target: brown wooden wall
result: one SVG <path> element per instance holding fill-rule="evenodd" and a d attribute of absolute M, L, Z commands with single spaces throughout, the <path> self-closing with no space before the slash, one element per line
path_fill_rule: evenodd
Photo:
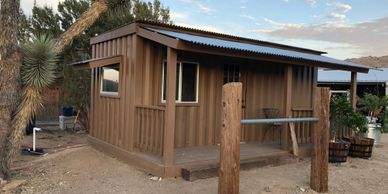
<path fill-rule="evenodd" d="M 281 111 L 279 116 L 283 116 L 284 110 L 284 65 L 260 61 L 248 60 L 184 52 L 178 51 L 178 61 L 190 61 L 199 63 L 199 98 L 197 104 L 177 104 L 176 111 L 175 147 L 184 147 L 210 145 L 218 143 L 221 124 L 221 91 L 223 83 L 223 64 L 240 64 L 242 68 L 242 79 L 245 99 L 244 118 L 264 118 L 263 108 L 277 108 Z M 162 63 L 166 58 L 166 47 L 133 35 L 93 45 L 93 59 L 121 54 L 125 56 L 120 68 L 120 98 L 104 97 L 99 94 L 99 72 L 94 69 L 92 79 L 93 97 L 91 103 L 91 136 L 127 150 L 131 150 L 131 145 L 136 143 L 135 136 L 139 135 L 136 128 L 131 134 L 131 125 L 135 120 L 131 113 L 132 107 L 137 106 L 162 107 L 161 98 Z M 311 107 L 311 98 L 314 79 L 314 68 L 310 67 L 294 66 L 292 107 L 304 108 Z M 242 130 L 242 140 L 247 141 L 278 141 L 280 136 L 280 129 L 275 130 L 266 125 L 249 125 Z M 149 132 L 153 134 L 164 134 L 160 132 Z M 133 85 L 135 93 L 131 93 Z M 136 41 L 136 51 L 133 44 Z"/>
<path fill-rule="evenodd" d="M 129 127 L 132 120 L 129 115 L 130 106 L 129 105 L 129 81 L 131 77 L 130 70 L 132 66 L 131 60 L 132 60 L 131 56 L 133 36 L 128 36 L 120 38 L 97 44 L 92 45 L 92 58 L 99 58 L 120 55 L 124 55 L 123 60 L 120 65 L 119 86 L 119 97 L 114 97 L 104 96 L 100 94 L 100 72 L 97 68 L 93 68 L 92 71 L 91 112 L 91 127 L 90 134 L 91 136 L 104 141 L 110 144 L 129 150 L 131 146 L 132 139 L 129 133 Z"/>

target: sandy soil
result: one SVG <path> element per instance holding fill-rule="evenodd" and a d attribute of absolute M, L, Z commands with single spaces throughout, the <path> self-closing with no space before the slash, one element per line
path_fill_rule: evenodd
<path fill-rule="evenodd" d="M 28 183 L 19 189 L 17 193 L 122 193 L 217 193 L 218 179 L 214 178 L 189 182 L 179 179 L 164 179 L 160 181 L 150 180 L 151 176 L 115 159 L 105 155 L 97 151 L 90 147 L 89 146 L 67 150 L 55 157 L 44 161 L 40 164 L 26 170 L 18 171 L 15 175 L 15 179 L 27 179 Z M 383 135 L 383 142 L 386 146 L 374 149 L 373 156 L 370 160 L 359 159 L 355 158 L 349 158 L 347 163 L 340 165 L 336 165 L 330 164 L 329 171 L 329 187 L 330 193 L 356 193 L 365 194 L 369 193 L 378 194 L 388 194 L 388 135 Z M 241 180 L 240 187 L 240 193 L 316 193 L 309 189 L 310 163 L 308 159 L 299 163 L 275 167 L 268 167 L 257 169 L 253 169 L 241 172 L 240 177 Z"/>
<path fill-rule="evenodd" d="M 36 148 L 42 148 L 46 154 L 52 154 L 63 150 L 69 147 L 79 146 L 87 143 L 86 138 L 87 135 L 84 133 L 77 132 L 79 133 L 63 130 L 56 129 L 59 127 L 46 127 L 41 131 L 36 133 Z M 23 152 L 20 152 L 13 163 L 13 166 L 20 166 L 36 159 L 38 157 L 33 155 L 27 154 L 23 154 Z M 21 145 L 22 149 L 27 148 L 32 148 L 32 135 L 28 135 L 23 138 Z"/>

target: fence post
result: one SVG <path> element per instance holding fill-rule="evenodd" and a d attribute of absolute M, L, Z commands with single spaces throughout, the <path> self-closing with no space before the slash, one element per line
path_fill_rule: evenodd
<path fill-rule="evenodd" d="M 218 194 L 235 194 L 239 193 L 239 182 L 240 160 L 240 148 L 241 124 L 242 98 L 242 83 L 228 83 L 223 86 L 222 91 L 222 120 L 221 139 L 220 158 L 219 181 Z"/>
<path fill-rule="evenodd" d="M 328 192 L 328 163 L 329 125 L 329 112 L 330 92 L 330 88 L 318 88 L 315 90 L 314 107 L 314 117 L 319 117 L 320 121 L 313 124 L 312 136 L 312 140 L 313 148 L 311 158 L 311 164 L 310 187 L 317 192 Z"/>

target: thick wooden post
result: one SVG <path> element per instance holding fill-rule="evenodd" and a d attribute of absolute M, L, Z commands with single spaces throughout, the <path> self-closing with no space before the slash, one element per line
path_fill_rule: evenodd
<path fill-rule="evenodd" d="M 328 149 L 329 139 L 329 112 L 330 92 L 330 88 L 317 88 L 314 101 L 314 117 L 319 117 L 320 121 L 313 124 L 312 137 L 312 141 L 313 147 L 311 159 L 311 164 L 310 187 L 317 192 L 328 192 L 328 157 L 329 153 Z"/>
<path fill-rule="evenodd" d="M 357 98 L 357 72 L 351 72 L 351 81 L 350 96 L 351 104 L 354 110 L 355 108 L 356 110 Z"/>
<path fill-rule="evenodd" d="M 167 68 L 166 91 L 166 104 L 165 117 L 164 132 L 163 151 L 164 165 L 167 167 L 172 166 L 174 162 L 174 144 L 175 122 L 175 112 L 176 90 L 176 79 L 177 57 L 177 53 L 175 49 L 168 47 L 167 50 Z"/>
<path fill-rule="evenodd" d="M 293 72 L 292 65 L 288 65 L 285 67 L 284 78 L 284 118 L 292 117 L 291 107 L 292 101 L 292 80 Z M 288 125 L 289 124 L 285 123 L 282 130 L 281 135 L 281 141 L 282 149 L 288 151 L 289 147 L 289 136 Z"/>
<path fill-rule="evenodd" d="M 242 83 L 228 83 L 223 86 L 222 91 L 222 120 L 221 139 L 220 160 L 219 181 L 218 194 L 235 194 L 239 193 L 239 182 L 240 160 L 240 147 L 241 125 L 242 97 Z"/>

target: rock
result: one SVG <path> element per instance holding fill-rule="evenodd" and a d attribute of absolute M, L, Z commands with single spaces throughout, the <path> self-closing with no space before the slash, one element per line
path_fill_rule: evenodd
<path fill-rule="evenodd" d="M 307 190 L 301 187 L 300 188 L 299 187 L 300 191 L 305 192 Z"/>
<path fill-rule="evenodd" d="M 267 186 L 263 189 L 267 192 L 271 192 L 271 190 L 269 186 Z"/>
<path fill-rule="evenodd" d="M 0 178 L 0 186 L 1 186 L 7 183 L 7 181 Z"/>
<path fill-rule="evenodd" d="M 151 177 L 149 179 L 154 181 L 158 181 L 159 179 L 159 177 L 155 176 Z"/>
<path fill-rule="evenodd" d="M 1 190 L 3 192 L 10 192 L 23 185 L 27 183 L 27 181 L 25 180 L 14 180 L 4 185 Z"/>

